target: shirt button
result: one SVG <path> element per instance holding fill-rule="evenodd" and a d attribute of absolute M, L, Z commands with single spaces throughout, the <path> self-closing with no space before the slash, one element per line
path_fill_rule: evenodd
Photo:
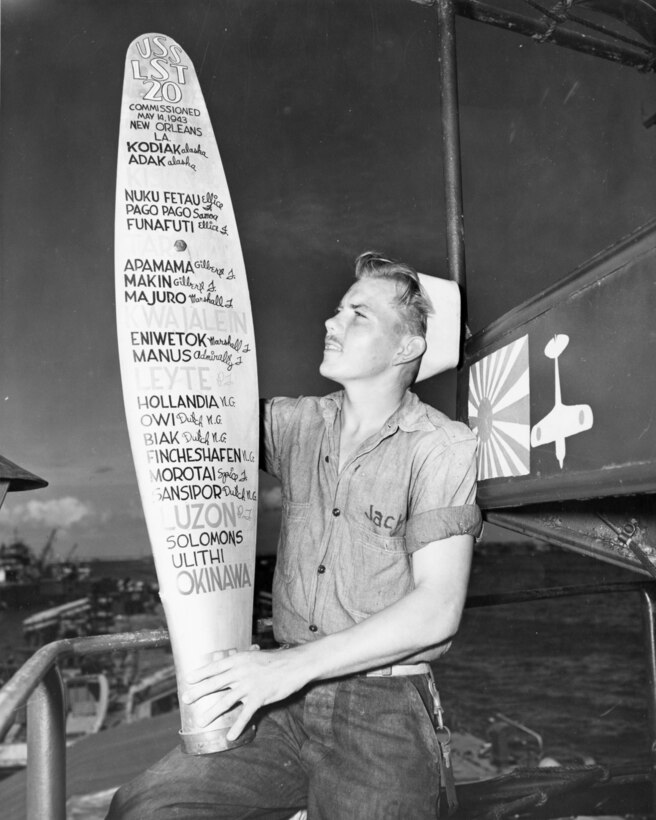
<path fill-rule="evenodd" d="M 309 630 L 314 633 L 315 633 L 318 631 L 318 627 L 314 624 L 310 624 L 309 626 Z"/>
<path fill-rule="evenodd" d="M 325 457 L 325 462 L 329 462 L 329 457 L 327 454 Z"/>
<path fill-rule="evenodd" d="M 334 508 L 332 511 L 333 516 L 338 517 L 341 513 L 339 508 Z"/>
<path fill-rule="evenodd" d="M 321 564 L 320 566 L 319 564 L 318 570 L 317 570 L 319 574 L 321 574 L 325 573 L 326 569 L 325 565 Z"/>

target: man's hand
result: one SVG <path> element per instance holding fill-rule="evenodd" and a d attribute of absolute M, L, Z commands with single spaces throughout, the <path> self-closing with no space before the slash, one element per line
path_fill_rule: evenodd
<path fill-rule="evenodd" d="M 246 727 L 257 710 L 263 706 L 283 699 L 304 686 L 308 681 L 299 658 L 301 647 L 289 649 L 260 651 L 255 644 L 250 651 L 234 652 L 187 674 L 186 679 L 187 687 L 182 697 L 184 703 L 191 704 L 210 694 L 217 693 L 216 697 L 209 699 L 206 710 L 198 715 L 203 725 L 207 725 L 241 701 L 243 707 L 237 719 L 226 736 L 229 741 L 235 740 Z"/>

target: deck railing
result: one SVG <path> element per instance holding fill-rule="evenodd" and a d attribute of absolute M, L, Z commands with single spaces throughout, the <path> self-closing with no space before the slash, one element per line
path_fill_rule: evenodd
<path fill-rule="evenodd" d="M 139 632 L 64 639 L 49 643 L 37 650 L 3 687 L 0 691 L 0 741 L 14 722 L 15 710 L 27 703 L 27 755 L 26 820 L 66 820 L 66 755 L 64 687 L 58 664 L 67 659 L 116 651 L 147 649 L 169 646 L 169 636 L 167 630 L 151 630 Z"/>
<path fill-rule="evenodd" d="M 64 686 L 58 665 L 65 659 L 117 651 L 159 648 L 170 645 L 167 630 L 150 630 L 139 632 L 65 639 L 50 643 L 37 650 L 0 691 L 0 741 L 14 722 L 14 711 L 27 703 L 27 751 L 26 820 L 66 820 L 66 756 Z M 656 810 L 656 584 L 652 581 L 630 581 L 625 582 L 525 590 L 517 592 L 470 596 L 467 600 L 467 608 L 526 603 L 543 599 L 599 594 L 638 592 L 641 598 L 647 669 L 647 687 L 653 806 Z"/>

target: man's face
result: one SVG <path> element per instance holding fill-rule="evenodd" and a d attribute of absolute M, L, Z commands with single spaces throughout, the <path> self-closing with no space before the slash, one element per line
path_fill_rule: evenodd
<path fill-rule="evenodd" d="M 365 278 L 357 281 L 348 291 L 340 303 L 334 316 L 326 321 L 326 334 L 323 359 L 320 369 L 322 375 L 342 384 L 348 381 L 372 378 L 391 368 L 396 354 L 400 349 L 404 334 L 400 318 L 393 301 L 396 295 L 396 286 L 394 282 L 372 278 Z"/>

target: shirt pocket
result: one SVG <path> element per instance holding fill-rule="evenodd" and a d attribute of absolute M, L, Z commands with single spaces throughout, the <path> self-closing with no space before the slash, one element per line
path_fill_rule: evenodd
<path fill-rule="evenodd" d="M 283 500 L 280 536 L 276 564 L 276 570 L 284 579 L 291 581 L 298 575 L 302 558 L 304 537 L 307 537 L 307 525 L 309 513 L 309 503 L 300 503 Z"/>
<path fill-rule="evenodd" d="M 336 574 L 337 595 L 343 607 L 357 620 L 361 620 L 387 607 L 407 594 L 414 586 L 411 564 L 411 559 L 406 550 L 406 537 L 394 537 L 379 535 L 363 528 L 353 528 L 351 541 Z"/>

